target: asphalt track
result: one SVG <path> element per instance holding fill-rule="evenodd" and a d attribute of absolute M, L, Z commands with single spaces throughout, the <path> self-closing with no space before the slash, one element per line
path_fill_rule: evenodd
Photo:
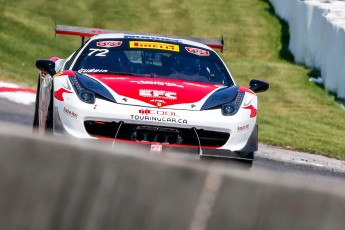
<path fill-rule="evenodd" d="M 317 183 L 329 183 L 331 186 L 337 184 L 345 185 L 345 166 L 344 162 L 336 160 L 304 153 L 300 153 L 288 150 L 286 150 L 260 144 L 259 146 L 259 150 L 256 154 L 256 158 L 251 169 L 250 168 L 251 173 L 265 172 L 270 173 L 283 173 Z M 9 126 L 15 124 L 30 127 L 32 123 L 34 111 L 34 105 L 24 105 L 9 101 L 9 100 L 0 98 L 0 122 L 4 123 Z M 231 167 L 234 165 L 226 160 L 222 163 L 227 167 Z M 194 160 L 194 157 L 186 157 L 186 160 Z"/>

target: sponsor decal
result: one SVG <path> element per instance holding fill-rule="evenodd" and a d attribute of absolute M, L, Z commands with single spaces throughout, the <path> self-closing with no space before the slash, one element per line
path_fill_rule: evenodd
<path fill-rule="evenodd" d="M 182 43 L 182 40 L 169 38 L 153 36 L 137 35 L 124 35 L 124 38 L 137 39 L 144 39 L 158 41 L 164 41 L 169 42 Z"/>
<path fill-rule="evenodd" d="M 66 93 L 74 93 L 63 88 L 60 88 L 60 89 L 54 92 L 54 96 L 57 100 L 62 101 L 64 101 L 63 94 Z"/>
<path fill-rule="evenodd" d="M 249 129 L 250 125 L 249 127 L 249 124 L 245 124 L 247 125 L 239 126 L 237 128 L 237 132 L 241 132 Z"/>
<path fill-rule="evenodd" d="M 186 124 L 188 123 L 187 119 L 184 119 L 172 117 L 159 116 L 159 117 L 154 116 L 138 115 L 130 115 L 130 119 L 138 121 L 149 121 L 160 122 L 169 123 L 182 124 Z"/>
<path fill-rule="evenodd" d="M 63 108 L 63 112 L 73 118 L 77 119 L 78 118 L 78 114 L 77 114 L 74 112 L 70 110 L 65 107 Z"/>
<path fill-rule="evenodd" d="M 195 83 L 187 82 L 182 82 L 186 85 L 187 85 L 195 87 L 207 88 L 208 86 Z"/>
<path fill-rule="evenodd" d="M 150 150 L 154 152 L 161 152 L 162 150 L 162 145 L 156 144 L 152 144 Z"/>
<path fill-rule="evenodd" d="M 177 117 L 181 117 L 175 113 L 177 112 L 172 111 L 160 110 L 148 109 L 144 108 L 146 109 L 141 109 L 138 111 L 140 115 L 156 115 L 160 116 Z"/>
<path fill-rule="evenodd" d="M 139 96 L 149 98 L 165 99 L 168 100 L 175 100 L 177 99 L 177 95 L 176 92 L 168 91 L 164 90 L 160 90 L 144 89 L 139 89 Z"/>
<path fill-rule="evenodd" d="M 209 51 L 204 50 L 197 48 L 190 47 L 186 47 L 184 48 L 188 51 L 187 52 L 200 56 L 208 56 L 210 55 Z"/>
<path fill-rule="evenodd" d="M 142 48 L 151 49 L 166 50 L 170 51 L 179 52 L 179 45 L 170 44 L 164 43 L 154 42 L 136 41 L 130 41 L 130 48 Z"/>
<path fill-rule="evenodd" d="M 254 108 L 253 105 L 249 105 L 251 106 L 242 107 L 245 109 L 249 109 L 251 113 L 250 114 L 250 118 L 254 118 L 257 114 L 257 109 Z"/>
<path fill-rule="evenodd" d="M 174 83 L 168 82 L 152 81 L 146 80 L 142 80 L 136 81 L 138 80 L 133 80 L 129 82 L 134 83 L 136 83 L 140 85 L 144 85 L 144 84 L 148 85 L 152 85 L 165 86 L 172 87 L 185 88 L 183 87 L 185 86 Z"/>
<path fill-rule="evenodd" d="M 97 46 L 100 47 L 107 47 L 105 48 L 116 47 L 121 46 L 122 42 L 123 41 L 99 41 L 98 43 L 97 41 Z"/>
<path fill-rule="evenodd" d="M 93 29 L 90 31 L 94 34 L 107 34 L 108 32 L 107 31 L 103 31 L 99 29 Z"/>
<path fill-rule="evenodd" d="M 109 71 L 107 70 L 98 69 L 92 68 L 94 69 L 82 69 L 78 70 L 78 73 L 105 73 Z"/>
<path fill-rule="evenodd" d="M 155 104 L 159 107 L 161 107 L 161 106 L 166 104 L 167 102 L 165 100 L 153 99 L 154 100 L 150 100 L 151 104 Z"/>
<path fill-rule="evenodd" d="M 113 74 L 117 76 L 114 77 L 112 76 L 110 77 L 102 77 L 102 79 L 107 80 L 116 80 L 114 79 L 119 80 L 126 80 L 131 78 L 127 77 L 119 77 L 120 75 Z"/>

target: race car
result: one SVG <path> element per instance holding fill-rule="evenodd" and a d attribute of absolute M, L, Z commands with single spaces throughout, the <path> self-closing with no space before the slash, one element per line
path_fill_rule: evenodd
<path fill-rule="evenodd" d="M 56 34 L 80 36 L 82 41 L 81 46 L 67 58 L 52 57 L 46 60 L 36 60 L 36 66 L 39 70 L 33 127 L 41 133 L 48 130 L 57 135 L 68 135 L 73 137 L 114 141 L 119 144 L 130 143 L 142 145 L 150 151 L 178 151 L 195 153 L 202 157 L 214 157 L 243 159 L 251 163 L 258 148 L 257 103 L 257 93 L 266 91 L 269 87 L 268 83 L 258 80 L 251 80 L 248 88 L 236 84 L 228 68 L 214 49 L 223 51 L 224 41 L 220 40 L 136 33 L 74 26 L 56 25 L 55 30 Z M 85 37 L 89 38 L 86 42 Z"/>

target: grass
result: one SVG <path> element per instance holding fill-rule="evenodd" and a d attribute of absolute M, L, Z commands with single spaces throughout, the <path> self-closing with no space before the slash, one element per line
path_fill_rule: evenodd
<path fill-rule="evenodd" d="M 54 37 L 53 29 L 55 20 L 60 24 L 95 27 L 142 32 L 182 35 L 201 37 L 218 38 L 223 34 L 225 38 L 225 49 L 222 57 L 228 65 L 238 84 L 243 85 L 248 85 L 250 79 L 255 78 L 261 79 L 270 83 L 270 90 L 259 95 L 259 109 L 260 141 L 269 144 L 345 159 L 344 129 L 345 113 L 335 101 L 333 96 L 314 84 L 309 82 L 308 78 L 318 72 L 293 64 L 293 56 L 287 49 L 289 40 L 288 25 L 274 15 L 274 11 L 267 0 L 220 0 L 216 1 L 208 0 L 158 0 L 144 1 L 134 0 L 130 1 L 106 0 L 100 2 L 96 0 L 76 0 L 72 1 L 62 0 L 57 3 L 52 1 L 38 0 L 0 0 L 0 75 L 0 79 L 34 87 L 37 76 L 37 72 L 33 65 L 36 59 L 47 58 L 54 55 L 62 57 L 66 57 L 80 45 L 80 39 L 75 37 L 60 36 Z"/>

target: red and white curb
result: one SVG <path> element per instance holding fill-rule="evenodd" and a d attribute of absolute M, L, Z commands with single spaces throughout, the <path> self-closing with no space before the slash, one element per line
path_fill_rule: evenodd
<path fill-rule="evenodd" d="M 8 83 L 0 81 L 0 96 L 1 98 L 5 98 L 9 100 L 14 102 L 23 104 L 28 105 L 35 103 L 36 95 L 36 90 L 29 88 L 22 88 L 17 85 L 12 83 Z"/>

